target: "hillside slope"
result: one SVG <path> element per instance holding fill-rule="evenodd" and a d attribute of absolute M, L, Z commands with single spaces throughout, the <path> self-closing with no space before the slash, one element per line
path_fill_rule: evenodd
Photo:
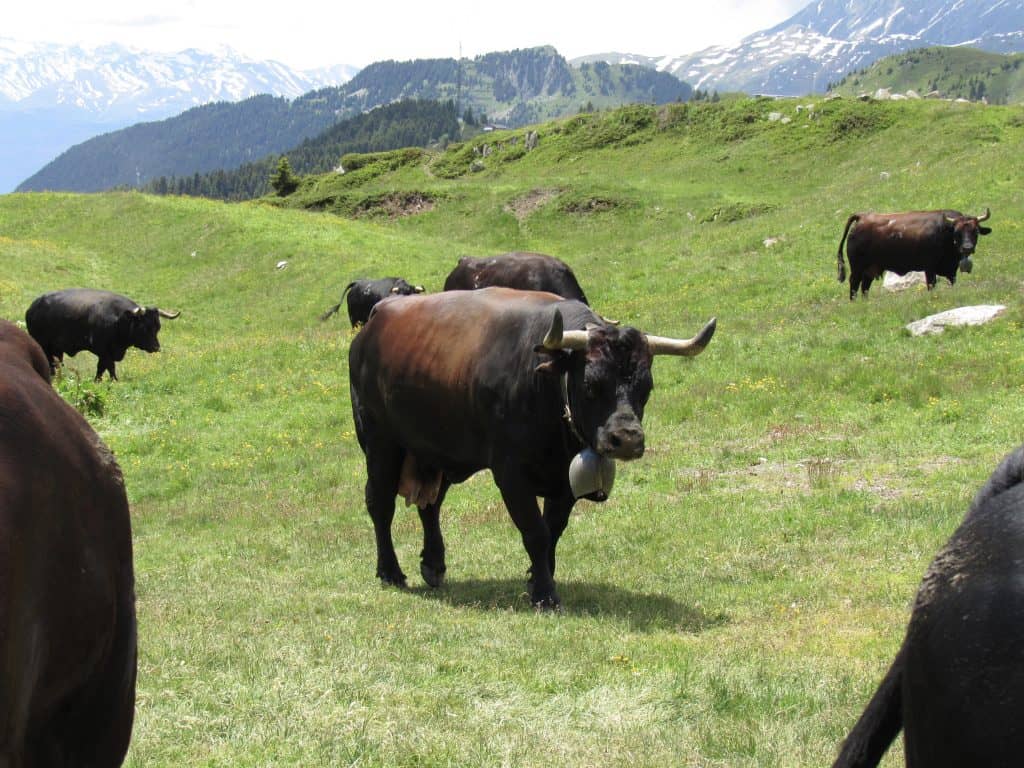
<path fill-rule="evenodd" d="M 913 90 L 922 96 L 936 91 L 941 97 L 985 100 L 992 104 L 1024 103 L 1024 54 L 995 54 L 968 48 L 925 48 L 881 59 L 870 66 L 849 74 L 837 82 L 832 88 L 833 92 L 849 96 L 855 96 L 864 93 L 872 94 L 882 87 L 898 94 Z"/>
<path fill-rule="evenodd" d="M 525 150 L 523 129 L 487 136 L 398 166 L 370 157 L 345 188 L 317 178 L 278 207 L 121 193 L 0 195 L 0 316 L 16 319 L 43 290 L 93 284 L 183 312 L 161 330 L 161 353 L 128 352 L 115 383 L 92 386 L 89 353 L 68 360 L 61 390 L 83 407 L 119 459 L 132 505 L 140 640 L 139 698 L 128 767 L 381 765 L 495 768 L 511 765 L 641 768 L 687 765 L 807 768 L 829 764 L 899 646 L 917 583 L 999 458 L 1021 441 L 1024 207 L 1017 170 L 1024 139 L 1024 109 L 980 104 L 740 99 L 713 104 L 637 106 L 540 124 L 538 146 Z M 567 260 L 599 312 L 649 332 L 687 337 L 715 314 L 719 331 L 702 356 L 653 362 L 654 390 L 644 413 L 648 452 L 620 468 L 609 502 L 577 504 L 559 550 L 560 615 L 537 615 L 528 605 L 522 544 L 487 473 L 450 489 L 441 518 L 450 557 L 446 585 L 427 590 L 415 575 L 422 539 L 417 511 L 396 505 L 394 535 L 410 588 L 382 590 L 374 575 L 374 535 L 364 507 L 365 471 L 350 408 L 347 361 L 352 335 L 344 322 L 317 320 L 352 278 L 402 275 L 437 291 L 459 255 L 539 250 Z M 948 207 L 993 213 L 972 273 L 946 285 L 850 302 L 836 278 L 836 247 L 851 211 Z M 958 305 L 1004 303 L 1008 312 L 991 325 L 913 339 L 905 323 Z M 402 209 L 386 197 L 415 195 L 431 202 Z M 884 763 L 902 764 L 898 743 Z"/>
<path fill-rule="evenodd" d="M 341 120 L 400 99 L 454 100 L 462 114 L 465 110 L 516 126 L 592 108 L 635 102 L 663 103 L 686 100 L 691 89 L 672 76 L 636 66 L 589 65 L 575 70 L 551 47 L 482 55 L 470 60 L 449 59 L 381 62 L 368 66 L 342 86 L 315 90 L 293 100 L 257 97 L 238 104 L 227 103 L 198 107 L 176 117 L 108 133 L 71 148 L 18 186 L 18 191 L 62 190 L 88 192 L 123 186 L 141 186 L 161 176 L 190 176 L 220 169 L 229 170 L 272 153 L 282 152 L 320 133 Z"/>

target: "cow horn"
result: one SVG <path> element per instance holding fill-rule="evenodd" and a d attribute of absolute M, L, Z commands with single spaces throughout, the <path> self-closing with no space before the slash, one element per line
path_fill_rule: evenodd
<path fill-rule="evenodd" d="M 414 285 L 414 293 L 418 293 L 416 294 L 422 293 L 426 290 L 425 289 L 424 287 L 420 285 L 416 285 L 415 287 Z"/>
<path fill-rule="evenodd" d="M 581 330 L 564 331 L 564 321 L 559 310 L 555 309 L 551 325 L 542 343 L 543 348 L 550 350 L 566 349 L 571 350 L 586 350 L 589 332 Z"/>
<path fill-rule="evenodd" d="M 986 207 L 985 215 L 977 217 L 977 220 L 979 223 L 985 221 L 990 218 L 990 208 Z"/>
<path fill-rule="evenodd" d="M 173 312 L 162 309 L 158 309 L 159 316 L 169 319 L 174 319 L 181 315 L 180 311 Z"/>
<path fill-rule="evenodd" d="M 684 340 L 648 335 L 646 337 L 652 355 L 665 354 L 663 355 L 693 356 L 698 354 L 707 346 L 715 332 L 717 320 L 713 317 L 701 330 L 697 335 L 690 339 Z"/>
<path fill-rule="evenodd" d="M 135 316 L 139 316 L 145 313 L 145 309 L 141 306 L 136 306 L 131 310 L 131 314 Z"/>

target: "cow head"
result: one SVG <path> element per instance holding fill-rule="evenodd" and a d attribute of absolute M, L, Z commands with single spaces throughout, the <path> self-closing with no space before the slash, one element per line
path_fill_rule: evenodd
<path fill-rule="evenodd" d="M 176 319 L 181 312 L 171 312 L 154 307 L 145 307 L 137 306 L 125 311 L 121 321 L 128 341 L 131 345 L 150 353 L 159 351 L 160 345 L 157 336 L 161 326 L 159 318 Z"/>
<path fill-rule="evenodd" d="M 424 287 L 419 285 L 414 286 L 410 284 L 402 278 L 397 278 L 390 290 L 390 295 L 411 295 L 424 292 Z"/>
<path fill-rule="evenodd" d="M 560 374 L 563 378 L 563 395 L 578 437 L 602 456 L 626 461 L 643 456 L 645 435 L 642 425 L 643 411 L 653 386 L 651 363 L 655 354 L 692 355 L 700 353 L 710 340 L 716 326 L 713 318 L 694 339 L 680 340 L 646 335 L 633 328 L 598 324 L 588 325 L 587 329 L 564 331 L 561 313 L 556 309 L 548 334 L 537 350 L 551 357 L 536 368 L 539 372 Z"/>
<path fill-rule="evenodd" d="M 991 228 L 980 226 L 980 222 L 986 221 L 990 216 L 990 210 L 986 209 L 985 215 L 979 217 L 965 216 L 959 216 L 953 217 L 946 215 L 945 220 L 952 228 L 955 245 L 962 260 L 969 257 L 975 252 L 978 236 L 991 233 Z"/>

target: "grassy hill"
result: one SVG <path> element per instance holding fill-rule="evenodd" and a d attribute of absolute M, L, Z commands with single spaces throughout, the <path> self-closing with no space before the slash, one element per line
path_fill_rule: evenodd
<path fill-rule="evenodd" d="M 998 460 L 1022 440 L 1022 204 L 1016 170 L 1024 136 L 1024 109 L 939 102 L 742 101 L 625 109 L 538 125 L 539 146 L 526 152 L 519 132 L 486 135 L 439 155 L 374 156 L 346 175 L 314 179 L 279 206 L 117 194 L 19 194 L 0 197 L 0 317 L 15 318 L 44 290 L 76 285 L 108 287 L 183 313 L 163 327 L 161 354 L 128 353 L 115 384 L 87 384 L 96 361 L 86 352 L 71 361 L 60 389 L 85 408 L 122 463 L 133 511 L 140 634 L 139 703 L 129 766 L 363 765 L 368 766 L 818 766 L 829 764 L 897 650 L 920 576 Z M 353 432 L 346 368 L 351 334 L 342 322 L 316 320 L 351 278 L 397 274 L 437 290 L 458 256 L 518 249 L 548 252 L 569 261 L 598 311 L 654 333 L 688 336 L 714 314 L 719 331 L 707 352 L 692 360 L 658 359 L 646 417 L 648 453 L 620 470 L 607 504 L 579 503 L 558 551 L 563 614 L 535 615 L 525 594 L 526 555 L 487 473 L 451 490 L 443 516 L 450 580 L 442 590 L 382 590 L 375 581 L 373 534 L 363 504 L 364 466 Z M 850 302 L 836 279 L 836 249 L 845 219 L 852 211 L 991 207 L 993 233 L 980 242 L 973 273 L 950 285 Z M 957 305 L 1003 302 L 1009 311 L 989 326 L 912 339 L 903 324 Z M 399 507 L 394 528 L 399 556 L 412 575 L 421 545 L 417 515 Z M 903 765 L 898 746 L 884 765 Z"/>
<path fill-rule="evenodd" d="M 1020 67 L 1024 61 L 1024 54 L 997 54 L 970 48 L 934 47 L 911 51 L 883 58 L 868 67 L 848 75 L 833 88 L 834 92 L 851 96 L 866 92 L 873 93 L 880 88 L 888 88 L 900 94 L 913 89 L 921 95 L 936 91 L 946 98 L 984 99 L 993 104 L 1017 104 L 1024 101 L 1024 70 Z"/>

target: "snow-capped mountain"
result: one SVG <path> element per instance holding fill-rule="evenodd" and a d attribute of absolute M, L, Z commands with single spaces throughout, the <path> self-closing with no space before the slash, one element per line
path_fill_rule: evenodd
<path fill-rule="evenodd" d="M 251 60 L 226 47 L 214 53 L 192 49 L 173 53 L 148 52 L 118 45 L 107 45 L 91 49 L 42 43 L 23 43 L 7 38 L 0 38 L 0 111 L 70 107 L 103 120 L 126 118 L 136 120 L 161 118 L 213 101 L 238 101 L 257 94 L 270 94 L 292 98 L 320 87 L 341 84 L 352 77 L 358 69 L 342 65 L 332 68 L 300 72 L 278 62 Z"/>
<path fill-rule="evenodd" d="M 1000 53 L 1024 51 L 1024 0 L 817 0 L 777 26 L 745 37 L 737 46 L 709 48 L 696 53 L 659 59 L 654 65 L 658 70 L 668 71 L 701 90 L 737 91 L 781 95 L 798 95 L 825 91 L 828 84 L 887 55 L 930 45 L 969 46 Z M 650 57 L 634 56 L 640 62 Z"/>
<path fill-rule="evenodd" d="M 94 49 L 45 43 L 28 43 L 0 36 L 0 193 L 6 192 L 63 151 L 93 136 L 140 122 L 163 119 L 199 105 L 217 101 L 239 101 L 260 93 L 293 98 L 324 86 L 341 85 L 359 70 L 346 65 L 300 72 L 275 61 L 255 61 L 227 48 L 212 52 L 191 49 L 175 53 L 148 52 L 120 45 L 105 45 Z"/>

